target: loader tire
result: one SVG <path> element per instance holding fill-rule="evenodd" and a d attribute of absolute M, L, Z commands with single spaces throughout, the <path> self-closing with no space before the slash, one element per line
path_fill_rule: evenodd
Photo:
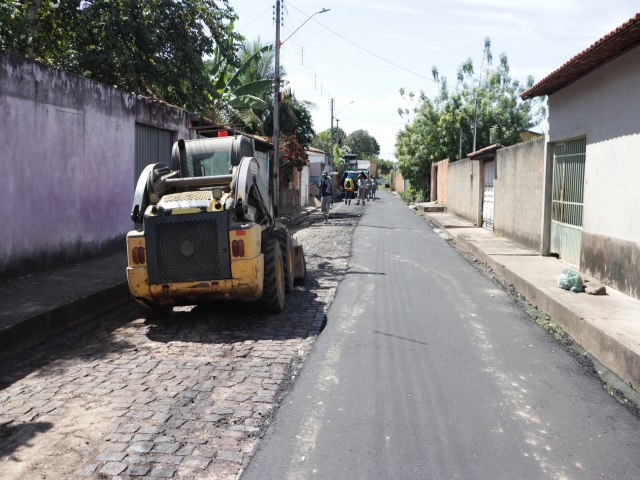
<path fill-rule="evenodd" d="M 285 282 L 285 291 L 288 292 L 292 290 L 294 286 L 294 255 L 292 242 L 287 229 L 285 228 L 276 228 L 273 232 L 279 243 L 283 261 Z"/>
<path fill-rule="evenodd" d="M 306 277 L 306 263 L 302 246 L 299 245 L 294 247 L 294 253 L 295 269 L 294 280 L 295 284 L 299 285 L 303 284 Z"/>
<path fill-rule="evenodd" d="M 285 297 L 285 269 L 283 265 L 283 260 L 278 239 L 273 236 L 268 236 L 263 242 L 264 266 L 263 289 L 262 297 L 258 300 L 257 305 L 261 310 L 270 313 L 279 313 L 284 309 Z"/>

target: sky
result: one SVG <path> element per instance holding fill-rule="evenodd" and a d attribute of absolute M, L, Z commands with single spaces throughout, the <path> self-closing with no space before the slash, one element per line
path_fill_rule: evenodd
<path fill-rule="evenodd" d="M 316 133 L 328 129 L 331 121 L 330 99 L 335 99 L 335 114 L 340 128 L 349 133 L 359 129 L 367 130 L 381 144 L 380 158 L 395 161 L 395 137 L 408 121 L 398 115 L 398 108 L 406 106 L 399 92 L 400 88 L 416 92 L 423 91 L 432 98 L 438 90 L 431 74 L 433 66 L 454 86 L 460 65 L 468 58 L 472 59 L 477 74 L 480 68 L 485 37 L 490 37 L 495 67 L 502 52 L 508 56 L 511 76 L 524 84 L 530 74 L 537 82 L 640 11 L 638 0 L 541 0 L 529 1 L 501 0 L 283 0 L 281 65 L 286 73 L 285 80 L 298 99 L 313 102 L 312 116 Z M 274 0 L 229 0 L 239 19 L 234 27 L 248 40 L 260 39 L 264 44 L 275 42 Z M 547 127 L 543 122 L 537 130 L 542 131 Z M 330 11 L 316 15 L 323 7 Z"/>

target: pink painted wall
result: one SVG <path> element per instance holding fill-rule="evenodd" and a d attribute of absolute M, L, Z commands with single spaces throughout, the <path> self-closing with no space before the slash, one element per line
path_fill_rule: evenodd
<path fill-rule="evenodd" d="M 43 65 L 6 52 L 0 52 L 0 176 L 5 184 L 0 190 L 0 266 L 0 279 L 27 273 L 64 261 L 75 261 L 79 255 L 88 256 L 122 240 L 132 224 L 129 216 L 133 193 L 135 126 L 137 118 L 144 115 L 135 96 L 78 76 Z M 184 121 L 175 128 L 187 139 L 188 131 Z"/>

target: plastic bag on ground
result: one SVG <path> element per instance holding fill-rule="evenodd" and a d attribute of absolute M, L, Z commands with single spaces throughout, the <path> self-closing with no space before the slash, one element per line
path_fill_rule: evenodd
<path fill-rule="evenodd" d="M 572 270 L 568 270 L 565 274 L 562 274 L 558 277 L 557 282 L 560 287 L 566 290 L 569 290 L 573 292 L 582 292 L 584 289 L 584 283 L 582 278 L 580 274 Z"/>

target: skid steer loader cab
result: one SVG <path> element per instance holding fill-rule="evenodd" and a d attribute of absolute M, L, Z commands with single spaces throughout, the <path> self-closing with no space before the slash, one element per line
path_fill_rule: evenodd
<path fill-rule="evenodd" d="M 127 234 L 128 261 L 127 275 L 130 292 L 138 303 L 152 310 L 222 300 L 258 301 L 263 310 L 277 312 L 283 310 L 285 291 L 289 291 L 294 281 L 303 282 L 306 270 L 302 249 L 288 233 L 285 227 L 275 223 L 272 201 L 258 162 L 254 157 L 253 139 L 239 134 L 235 137 L 213 138 L 175 142 L 170 166 L 157 164 L 146 167 L 137 183 L 132 209 L 132 218 L 138 227 Z"/>
<path fill-rule="evenodd" d="M 183 177 L 200 177 L 205 176 L 228 175 L 232 173 L 232 168 L 239 165 L 243 157 L 254 157 L 254 147 L 251 139 L 245 136 L 236 136 L 234 137 L 226 137 L 192 140 L 185 141 L 186 159 L 184 170 L 181 170 L 180 150 L 178 143 L 174 144 L 172 152 L 172 170 L 180 170 Z"/>

